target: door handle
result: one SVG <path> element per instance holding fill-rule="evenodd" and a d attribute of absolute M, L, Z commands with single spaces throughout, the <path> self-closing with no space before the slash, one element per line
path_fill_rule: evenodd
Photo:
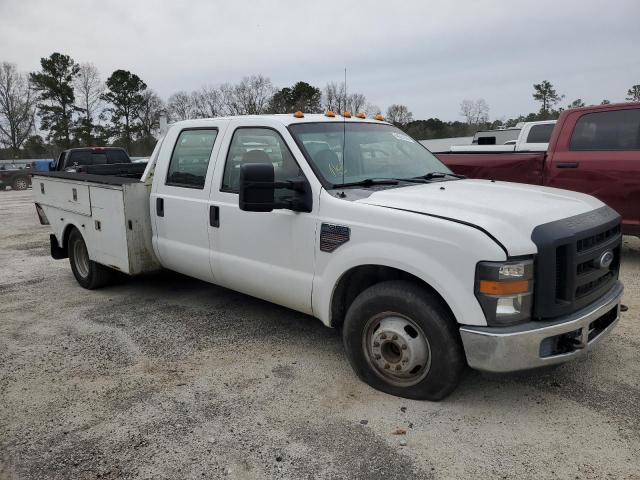
<path fill-rule="evenodd" d="M 164 217 L 164 199 L 159 197 L 156 200 L 156 212 L 158 217 Z"/>
<path fill-rule="evenodd" d="M 574 168 L 578 168 L 579 164 L 578 162 L 560 162 L 556 164 L 556 168 L 565 169 Z"/>
<path fill-rule="evenodd" d="M 211 205 L 209 211 L 209 220 L 210 226 L 217 228 L 219 228 L 220 223 L 219 220 L 219 206 L 217 206 Z"/>

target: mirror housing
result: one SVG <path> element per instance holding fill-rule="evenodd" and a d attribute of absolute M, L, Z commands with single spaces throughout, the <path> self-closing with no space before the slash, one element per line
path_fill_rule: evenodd
<path fill-rule="evenodd" d="M 275 201 L 274 168 L 272 164 L 259 164 L 243 164 L 240 168 L 240 177 L 239 206 L 242 211 L 264 212 L 269 212 L 273 210 Z"/>
<path fill-rule="evenodd" d="M 274 168 L 272 164 L 247 163 L 240 166 L 239 208 L 244 211 L 261 212 L 270 212 L 275 209 L 288 209 L 293 211 L 308 212 L 312 211 L 312 201 L 311 188 L 308 182 L 303 176 L 289 180 L 276 182 Z M 284 189 L 292 191 L 292 195 L 276 200 L 275 189 Z"/>

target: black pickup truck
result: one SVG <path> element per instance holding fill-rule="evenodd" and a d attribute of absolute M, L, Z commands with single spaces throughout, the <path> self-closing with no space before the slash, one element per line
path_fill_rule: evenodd
<path fill-rule="evenodd" d="M 28 167 L 22 168 L 12 165 L 10 166 L 0 165 L 0 190 L 4 190 L 8 187 L 10 187 L 14 190 L 26 190 L 31 184 L 31 174 L 34 170 Z"/>
<path fill-rule="evenodd" d="M 55 163 L 52 170 L 57 171 L 69 171 L 76 172 L 81 171 L 83 167 L 98 165 L 131 164 L 132 160 L 123 148 L 113 147 L 87 147 L 85 148 L 74 148 L 63 151 Z"/>

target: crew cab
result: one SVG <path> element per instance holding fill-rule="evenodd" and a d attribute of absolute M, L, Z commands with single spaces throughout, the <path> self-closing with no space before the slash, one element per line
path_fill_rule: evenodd
<path fill-rule="evenodd" d="M 78 171 L 78 167 L 83 167 L 96 165 L 127 164 L 133 163 L 125 149 L 117 147 L 85 147 L 81 148 L 73 148 L 65 150 L 61 152 L 56 162 L 52 164 L 51 171 Z"/>
<path fill-rule="evenodd" d="M 54 259 L 68 258 L 78 284 L 90 290 L 106 285 L 114 271 L 135 275 L 163 267 L 312 315 L 330 327 L 340 327 L 349 360 L 359 378 L 381 391 L 410 398 L 440 400 L 454 390 L 466 365 L 484 371 L 502 372 L 554 365 L 583 355 L 608 334 L 619 319 L 619 304 L 623 289 L 618 279 L 621 239 L 619 214 L 592 196 L 557 189 L 485 180 L 464 179 L 453 173 L 417 141 L 380 118 L 296 113 L 292 115 L 268 115 L 191 120 L 174 123 L 157 145 L 141 177 L 60 172 L 34 173 L 34 198 L 41 223 L 51 225 L 51 252 Z"/>
<path fill-rule="evenodd" d="M 555 126 L 546 152 L 505 152 L 489 147 L 489 151 L 464 151 L 438 153 L 437 157 L 455 172 L 473 178 L 501 180 L 561 188 L 593 195 L 617 211 L 622 217 L 622 232 L 629 235 L 640 235 L 640 102 L 594 106 L 572 109 L 562 112 Z"/>

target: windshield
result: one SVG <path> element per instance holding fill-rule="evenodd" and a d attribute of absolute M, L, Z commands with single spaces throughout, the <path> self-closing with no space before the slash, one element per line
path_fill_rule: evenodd
<path fill-rule="evenodd" d="M 366 180 L 387 178 L 398 179 L 417 177 L 433 172 L 451 173 L 451 171 L 423 146 L 394 126 L 383 124 L 361 123 L 324 123 L 304 123 L 291 125 L 289 129 L 315 169 L 325 182 L 334 186 Z"/>

